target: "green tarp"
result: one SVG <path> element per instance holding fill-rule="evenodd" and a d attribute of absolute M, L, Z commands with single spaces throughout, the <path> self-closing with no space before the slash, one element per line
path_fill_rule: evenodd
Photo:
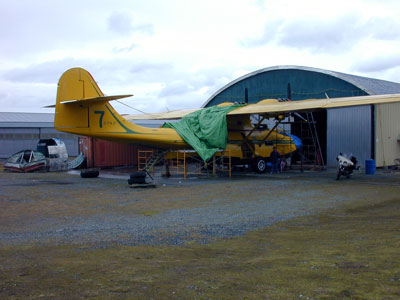
<path fill-rule="evenodd" d="M 179 122 L 173 123 L 166 123 L 162 126 L 175 129 L 178 133 L 200 156 L 205 161 L 209 160 L 219 149 L 225 149 L 227 142 L 228 133 L 227 129 L 226 114 L 231 111 L 241 106 L 243 106 L 239 104 L 228 106 L 214 106 L 197 111 L 183 117 Z"/>

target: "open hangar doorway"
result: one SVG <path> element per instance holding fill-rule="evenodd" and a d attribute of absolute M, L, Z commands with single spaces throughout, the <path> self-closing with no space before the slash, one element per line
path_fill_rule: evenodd
<path fill-rule="evenodd" d="M 292 134 L 300 138 L 303 144 L 302 151 L 304 162 L 302 163 L 322 166 L 326 166 L 327 158 L 327 111 L 323 108 L 322 110 L 306 113 L 293 114 L 293 122 L 291 122 L 291 134 Z M 294 162 L 302 160 L 299 153 L 295 153 L 292 158 Z"/>

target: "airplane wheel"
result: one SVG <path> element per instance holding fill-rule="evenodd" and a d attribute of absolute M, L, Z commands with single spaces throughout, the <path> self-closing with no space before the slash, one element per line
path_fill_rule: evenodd
<path fill-rule="evenodd" d="M 265 159 L 261 157 L 256 157 L 253 162 L 253 170 L 258 173 L 264 173 L 266 171 L 267 165 Z"/>

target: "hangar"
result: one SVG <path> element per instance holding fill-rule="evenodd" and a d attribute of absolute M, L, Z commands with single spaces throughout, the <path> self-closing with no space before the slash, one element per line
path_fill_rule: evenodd
<path fill-rule="evenodd" d="M 69 155 L 76 156 L 79 154 L 78 149 L 78 136 L 57 131 L 54 127 L 54 113 L 34 113 L 12 112 L 0 112 L 0 158 L 7 158 L 19 151 L 29 149 L 36 149 L 37 144 L 40 139 L 45 139 L 57 137 L 63 140 L 67 148 Z"/>
<path fill-rule="evenodd" d="M 400 84 L 392 82 L 347 74 L 315 68 L 299 66 L 276 66 L 258 70 L 243 76 L 229 83 L 217 91 L 204 103 L 203 107 L 212 106 L 227 101 L 255 103 L 261 100 L 271 98 L 275 99 L 284 98 L 295 101 L 307 99 L 316 99 L 355 96 L 400 93 Z M 313 114 L 324 162 L 329 166 L 337 166 L 336 157 L 340 152 L 355 155 L 363 166 L 366 159 L 375 159 L 377 166 L 389 166 L 395 164 L 394 160 L 400 158 L 400 144 L 398 140 L 400 132 L 400 103 L 388 104 L 368 105 L 350 108 L 327 109 Z M 291 133 L 302 136 L 302 127 L 294 122 L 291 126 Z"/>

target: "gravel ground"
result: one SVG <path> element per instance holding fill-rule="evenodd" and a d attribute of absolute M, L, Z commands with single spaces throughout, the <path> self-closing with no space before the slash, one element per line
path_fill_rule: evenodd
<path fill-rule="evenodd" d="M 100 178 L 82 179 L 75 173 L 43 173 L 21 174 L 0 172 L 0 246 L 25 245 L 35 243 L 52 245 L 71 244 L 91 244 L 95 247 L 107 247 L 111 245 L 179 245 L 189 242 L 206 243 L 214 239 L 235 237 L 293 217 L 311 214 L 329 209 L 342 207 L 351 203 L 362 203 L 363 200 L 381 195 L 397 197 L 400 190 L 399 173 L 381 173 L 374 175 L 355 174 L 354 178 L 347 180 L 335 181 L 335 170 L 318 172 L 289 172 L 277 175 L 258 175 L 241 173 L 230 179 L 226 177 L 191 177 L 185 181 L 180 177 L 165 179 L 156 174 L 157 188 L 136 189 L 130 188 L 127 183 L 128 174 L 102 171 Z"/>

